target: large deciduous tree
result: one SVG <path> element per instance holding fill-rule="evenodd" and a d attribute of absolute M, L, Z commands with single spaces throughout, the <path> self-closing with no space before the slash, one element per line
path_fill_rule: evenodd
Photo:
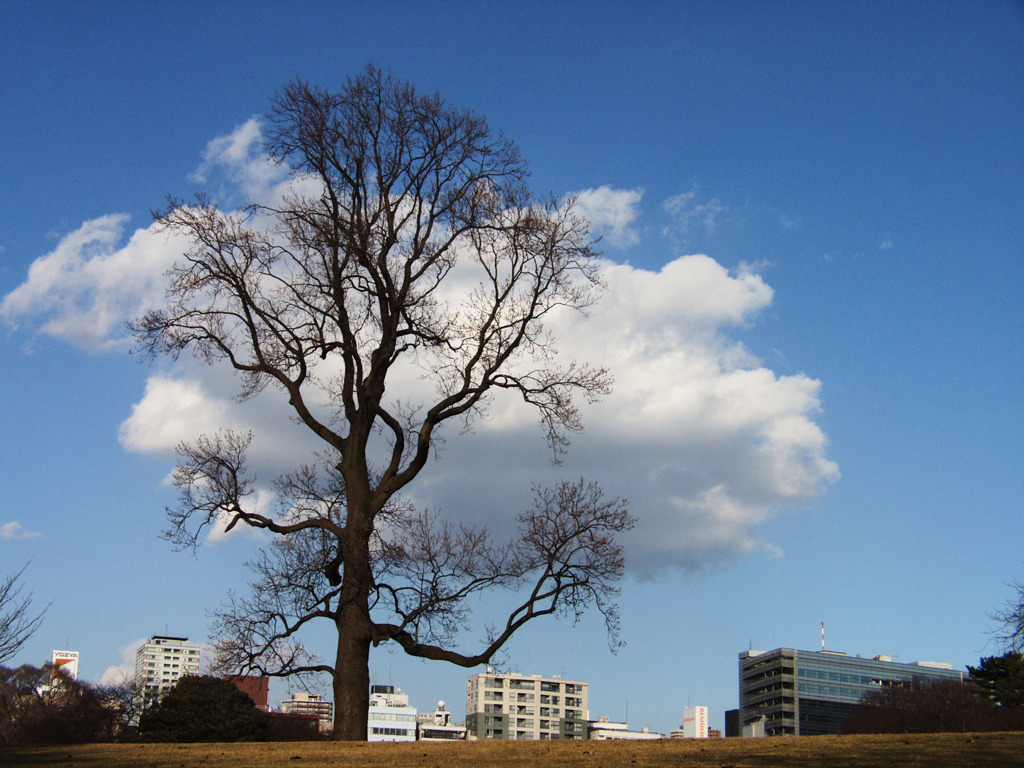
<path fill-rule="evenodd" d="M 616 584 L 624 569 L 615 534 L 633 525 L 624 501 L 605 498 L 597 486 L 581 480 L 535 489 L 535 504 L 519 516 L 521 535 L 511 542 L 497 541 L 483 528 L 453 523 L 402 494 L 429 462 L 446 422 L 466 427 L 503 390 L 532 405 L 556 458 L 582 423 L 573 397 L 596 398 L 608 391 L 608 372 L 558 358 L 544 321 L 555 311 L 588 309 L 601 289 L 593 241 L 571 202 L 534 199 L 526 185 L 527 170 L 516 146 L 477 117 L 371 67 L 333 93 L 296 81 L 277 94 L 269 120 L 266 151 L 290 169 L 294 182 L 280 200 L 226 212 L 202 196 L 190 204 L 174 201 L 158 219 L 164 228 L 188 237 L 193 245 L 170 272 L 167 305 L 135 321 L 134 330 L 147 352 L 175 356 L 188 352 L 211 364 L 228 364 L 241 374 L 243 398 L 274 387 L 291 408 L 296 422 L 321 441 L 316 457 L 278 478 L 274 511 L 253 506 L 254 481 L 245 467 L 252 434 L 218 431 L 181 446 L 175 478 L 181 502 L 169 512 L 169 538 L 181 546 L 195 546 L 208 525 L 249 526 L 274 535 L 255 560 L 251 594 L 232 597 L 215 621 L 223 670 L 274 675 L 329 674 L 333 682 L 336 739 L 366 739 L 370 648 L 391 641 L 411 655 L 471 666 L 487 661 L 526 622 L 545 613 L 578 615 L 591 605 L 603 613 L 613 640 L 617 629 Z M 458 651 L 454 635 L 468 624 L 470 599 L 492 586 L 511 589 L 513 608 L 474 652 Z M 338 636 L 333 658 L 319 661 L 300 641 L 302 628 L 314 621 L 332 625 Z M 412 372 L 433 386 L 426 397 L 393 390 L 398 372 L 408 380 Z M 501 509 L 502 499 L 481 499 L 481 506 Z"/>

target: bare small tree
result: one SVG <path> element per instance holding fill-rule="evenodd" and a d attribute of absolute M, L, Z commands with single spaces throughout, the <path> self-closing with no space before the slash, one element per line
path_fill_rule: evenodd
<path fill-rule="evenodd" d="M 32 592 L 24 593 L 24 586 L 20 581 L 27 565 L 16 572 L 5 577 L 0 583 L 0 665 L 13 657 L 35 632 L 41 623 L 47 609 L 36 614 L 31 611 Z"/>
<path fill-rule="evenodd" d="M 181 502 L 169 512 L 169 539 L 193 548 L 208 525 L 250 526 L 276 535 L 255 561 L 250 595 L 233 595 L 215 620 L 223 671 L 286 675 L 327 673 L 333 681 L 336 739 L 366 739 L 370 647 L 392 641 L 411 655 L 471 666 L 488 660 L 523 623 L 546 613 L 578 615 L 590 605 L 603 612 L 613 643 L 618 624 L 614 599 L 624 560 L 614 535 L 633 525 L 624 501 L 605 499 L 599 488 L 582 480 L 537 490 L 534 506 L 520 515 L 521 537 L 497 543 L 485 529 L 452 524 L 400 495 L 427 465 L 445 423 L 466 424 L 485 410 L 496 392 L 513 392 L 534 408 L 556 458 L 582 424 L 573 397 L 598 398 L 610 387 L 608 372 L 572 362 L 559 366 L 544 320 L 557 309 L 587 310 L 601 288 L 588 227 L 569 203 L 535 200 L 526 187 L 526 168 L 514 143 L 491 131 L 483 119 L 371 67 L 332 93 L 295 81 L 275 97 L 267 146 L 270 156 L 289 166 L 296 182 L 279 205 L 255 204 L 228 214 L 203 197 L 188 205 L 174 201 L 158 220 L 165 229 L 188 236 L 193 246 L 170 272 L 167 305 L 133 324 L 140 343 L 151 355 L 192 353 L 210 364 L 227 363 L 242 375 L 241 397 L 276 387 L 303 426 L 321 440 L 320 456 L 276 481 L 278 509 L 256 510 L 246 458 L 253 435 L 220 431 L 180 447 L 175 479 Z M 478 652 L 464 653 L 450 646 L 469 618 L 468 598 L 490 587 L 508 588 L 517 599 L 506 621 L 491 629 Z M 338 635 L 333 659 L 320 660 L 301 643 L 300 632 L 313 621 L 332 624 Z M 435 388 L 420 403 L 387 389 L 395 371 L 413 368 Z"/>
<path fill-rule="evenodd" d="M 1006 651 L 1024 653 L 1024 581 L 1014 580 L 1007 585 L 1017 593 L 1006 602 L 1002 608 L 992 612 L 989 617 L 998 624 L 993 633 L 998 644 Z"/>

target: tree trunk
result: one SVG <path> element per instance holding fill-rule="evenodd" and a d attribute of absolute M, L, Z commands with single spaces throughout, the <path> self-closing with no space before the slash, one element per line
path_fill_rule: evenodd
<path fill-rule="evenodd" d="M 337 623 L 338 642 L 333 683 L 334 703 L 334 726 L 333 739 L 347 741 L 367 741 L 367 715 L 369 703 L 369 656 L 371 643 L 370 636 L 366 629 L 366 619 L 356 603 L 348 603 L 343 609 Z"/>
<path fill-rule="evenodd" d="M 333 683 L 335 707 L 333 740 L 367 741 L 369 694 L 369 659 L 373 630 L 369 615 L 369 596 L 372 583 L 372 573 L 369 543 L 373 528 L 368 479 L 365 475 L 365 459 L 362 451 L 353 451 L 363 459 L 352 471 L 345 472 L 348 518 L 342 541 L 344 560 L 339 608 L 335 620 L 338 637 Z"/>

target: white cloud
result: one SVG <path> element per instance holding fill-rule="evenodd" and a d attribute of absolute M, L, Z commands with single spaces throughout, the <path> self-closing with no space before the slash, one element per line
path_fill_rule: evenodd
<path fill-rule="evenodd" d="M 229 397 L 208 391 L 202 381 L 158 373 L 149 377 L 143 399 L 133 407 L 131 415 L 121 426 L 119 437 L 123 445 L 132 450 L 168 458 L 180 443 L 191 440 L 205 432 L 211 433 L 219 428 L 230 429 L 240 426 L 236 422 Z"/>
<path fill-rule="evenodd" d="M 697 196 L 697 189 L 692 190 L 667 198 L 662 205 L 673 221 L 673 225 L 665 229 L 665 235 L 682 243 L 688 242 L 692 235 L 701 232 L 707 236 L 716 233 L 721 216 L 731 210 L 716 198 L 700 201 Z"/>
<path fill-rule="evenodd" d="M 108 666 L 94 682 L 99 685 L 114 685 L 126 682 L 134 677 L 135 667 L 135 657 L 137 650 L 146 643 L 147 638 L 140 638 L 128 644 L 118 648 L 118 653 L 121 659 L 120 664 Z"/>
<path fill-rule="evenodd" d="M 584 408 L 589 431 L 576 441 L 563 468 L 553 468 L 529 409 L 513 397 L 497 397 L 487 418 L 468 435 L 447 434 L 450 439 L 411 490 L 418 502 L 488 525 L 500 534 L 529 501 L 531 481 L 576 474 L 601 479 L 609 493 L 629 498 L 640 523 L 628 539 L 633 570 L 647 573 L 667 566 L 696 570 L 754 550 L 776 552 L 756 530 L 778 508 L 808 503 L 839 475 L 836 465 L 827 458 L 827 439 L 813 419 L 820 406 L 820 382 L 803 375 L 778 376 L 726 333 L 729 327 L 750 323 L 772 301 L 772 289 L 749 267 L 731 272 L 705 255 L 677 258 L 656 272 L 610 263 L 604 268 L 609 292 L 586 319 L 571 311 L 555 316 L 549 326 L 560 340 L 561 355 L 607 366 L 616 376 L 615 392 L 602 403 Z M 236 404 L 231 397 L 233 381 L 192 363 L 181 363 L 175 380 L 156 374 L 122 430 L 122 441 L 131 449 L 164 457 L 177 442 L 220 427 L 255 429 L 254 465 L 265 480 L 305 459 L 316 446 L 288 419 L 279 392 L 267 391 L 251 402 Z M 413 401 L 430 395 L 427 385 L 402 369 L 389 390 Z"/>
<path fill-rule="evenodd" d="M 694 571 L 757 549 L 774 555 L 778 548 L 762 540 L 756 529 L 778 509 L 806 504 L 839 476 L 837 465 L 827 458 L 827 439 L 813 418 L 820 408 L 820 382 L 803 375 L 778 376 L 726 333 L 728 327 L 750 322 L 771 301 L 772 293 L 760 276 L 746 269 L 731 273 L 706 256 L 687 256 L 671 262 L 656 273 L 619 264 L 607 267 L 608 294 L 587 319 L 567 312 L 551 324 L 565 355 L 607 366 L 616 376 L 614 392 L 601 403 L 583 409 L 588 427 L 570 451 L 564 467 L 552 469 L 539 446 L 530 411 L 512 400 L 496 404 L 497 417 L 481 424 L 476 433 L 449 444 L 423 492 L 423 500 L 480 519 L 479 499 L 501 500 L 486 516 L 490 525 L 517 512 L 528 501 L 522 491 L 532 479 L 579 475 L 600 479 L 608 493 L 628 498 L 639 522 L 629 537 L 628 554 L 633 571 L 649 573 L 668 566 Z"/>
<path fill-rule="evenodd" d="M 258 118 L 251 118 L 227 135 L 219 137 L 209 142 L 203 154 L 203 161 L 191 178 L 204 185 L 214 182 L 219 184 L 217 195 L 223 205 L 234 205 L 245 199 L 262 202 L 276 198 L 289 180 L 289 171 L 287 166 L 270 161 L 263 152 L 263 140 L 261 124 Z"/>
<path fill-rule="evenodd" d="M 10 541 L 15 541 L 26 540 L 40 537 L 43 535 L 38 532 L 31 532 L 27 530 L 17 521 L 13 521 L 0 525 L 0 539 Z"/>
<path fill-rule="evenodd" d="M 640 241 L 640 236 L 634 226 L 639 214 L 639 205 L 643 195 L 643 189 L 623 190 L 604 185 L 596 189 L 589 189 L 576 193 L 578 211 L 591 222 L 594 233 L 603 235 L 611 244 L 623 248 L 635 245 Z"/>
<path fill-rule="evenodd" d="M 779 376 L 729 334 L 732 328 L 753 323 L 774 297 L 755 266 L 730 270 L 705 255 L 676 257 L 656 272 L 611 262 L 603 267 L 609 290 L 587 318 L 568 311 L 550 317 L 549 328 L 559 340 L 561 356 L 605 366 L 616 376 L 614 393 L 601 403 L 583 408 L 589 430 L 574 445 L 563 467 L 553 468 L 535 424 L 535 415 L 513 397 L 496 396 L 488 418 L 464 436 L 447 429 L 448 442 L 410 490 L 418 501 L 501 530 L 530 501 L 530 481 L 582 475 L 601 480 L 610 494 L 629 498 L 639 523 L 628 539 L 632 568 L 647 572 L 667 567 L 697 570 L 753 550 L 774 551 L 758 529 L 778 508 L 806 505 L 840 475 L 827 454 L 827 439 L 814 419 L 820 408 L 821 382 L 801 374 Z M 184 246 L 142 229 L 119 246 L 125 216 L 110 216 L 88 222 L 32 266 L 26 283 L 4 298 L 0 315 L 9 321 L 40 320 L 43 330 L 90 349 L 124 343 L 123 324 L 161 296 L 161 274 Z M 249 401 L 236 402 L 237 383 L 230 371 L 185 358 L 151 375 L 144 394 L 120 429 L 125 448 L 167 460 L 178 443 L 221 428 L 253 430 L 255 437 L 249 463 L 259 477 L 258 504 L 270 504 L 269 483 L 278 473 L 310 459 L 317 441 L 292 420 L 280 391 L 271 388 Z M 258 162 L 258 125 L 251 121 L 210 145 L 199 175 L 205 179 L 217 169 L 252 196 L 281 183 Z M 641 191 L 600 187 L 580 195 L 584 211 L 620 243 L 633 243 Z M 665 203 L 681 232 L 697 226 L 712 230 L 726 208 L 714 199 L 701 203 L 691 191 Z M 395 370 L 388 392 L 414 403 L 432 395 L 430 387 L 412 366 Z M 463 287 L 464 273 L 452 272 L 447 288 Z"/>
<path fill-rule="evenodd" d="M 112 214 L 88 221 L 76 230 L 63 237 L 53 251 L 35 260 L 24 283 L 5 296 L 0 306 L 0 318 L 9 324 L 41 322 L 38 330 L 90 351 L 125 346 L 128 342 L 124 322 L 140 314 L 162 298 L 164 285 L 163 275 L 185 246 L 180 239 L 158 232 L 153 228 L 136 230 L 125 244 L 121 240 L 129 216 L 122 214 Z"/>

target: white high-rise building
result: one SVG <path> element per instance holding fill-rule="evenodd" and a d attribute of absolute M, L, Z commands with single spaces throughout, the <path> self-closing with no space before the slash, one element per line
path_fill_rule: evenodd
<path fill-rule="evenodd" d="M 385 741 L 415 741 L 417 728 L 417 709 L 409 705 L 409 696 L 391 685 L 372 685 L 370 691 L 370 700 L 368 714 L 368 741 L 374 742 Z"/>
<path fill-rule="evenodd" d="M 684 708 L 684 715 L 682 727 L 682 738 L 709 738 L 708 713 L 708 708 L 704 706 L 693 706 Z"/>
<path fill-rule="evenodd" d="M 488 672 L 470 677 L 467 686 L 467 729 L 469 738 L 484 739 L 544 740 L 551 739 L 587 739 L 588 703 L 588 683 L 564 680 L 559 677 L 546 678 L 539 675 L 495 674 L 488 667 Z"/>
<path fill-rule="evenodd" d="M 135 669 L 135 681 L 141 688 L 144 701 L 155 701 L 174 686 L 180 677 L 199 674 L 200 647 L 188 644 L 188 637 L 153 636 L 136 652 Z"/>

